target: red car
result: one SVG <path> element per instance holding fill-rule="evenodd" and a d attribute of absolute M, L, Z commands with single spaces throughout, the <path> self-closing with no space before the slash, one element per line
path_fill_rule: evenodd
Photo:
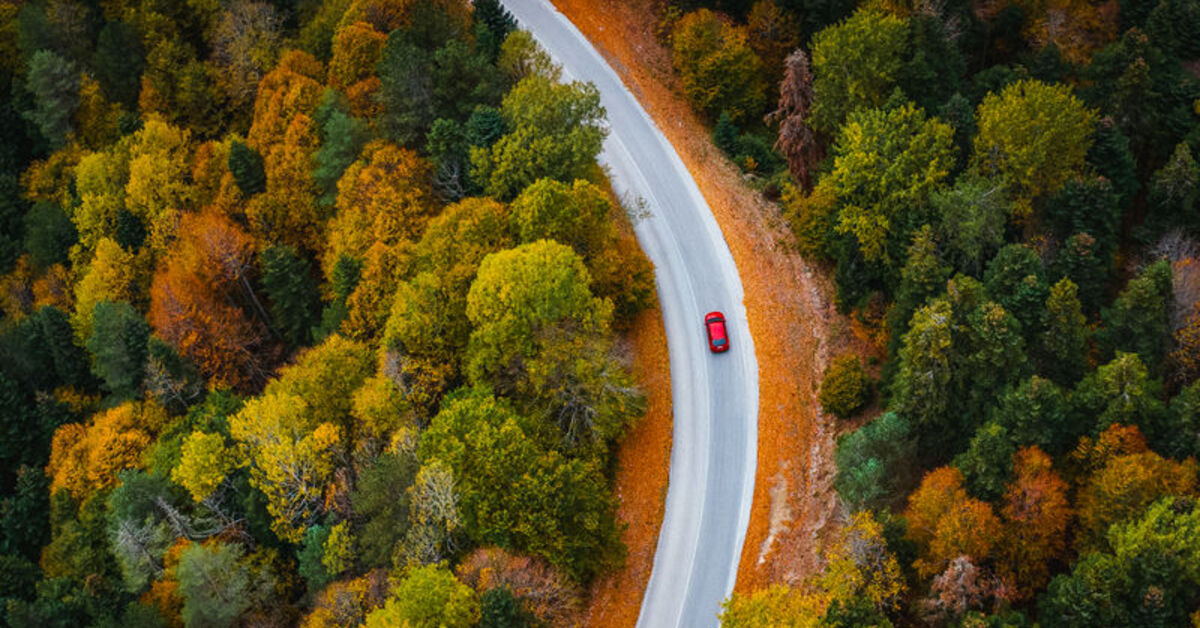
<path fill-rule="evenodd" d="M 715 311 L 705 315 L 705 326 L 707 333 L 710 350 L 714 353 L 720 353 L 729 350 L 729 342 L 725 324 L 725 318 L 721 312 Z"/>

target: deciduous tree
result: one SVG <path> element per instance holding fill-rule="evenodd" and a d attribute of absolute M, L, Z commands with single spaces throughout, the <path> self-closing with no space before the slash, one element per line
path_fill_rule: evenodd
<path fill-rule="evenodd" d="M 736 122 L 747 121 L 761 114 L 765 101 L 765 86 L 762 76 L 762 61 L 747 42 L 746 29 L 704 8 L 683 16 L 675 25 L 671 38 L 674 66 L 680 73 L 684 94 L 694 107 L 713 119 L 722 112 L 727 112 Z"/>

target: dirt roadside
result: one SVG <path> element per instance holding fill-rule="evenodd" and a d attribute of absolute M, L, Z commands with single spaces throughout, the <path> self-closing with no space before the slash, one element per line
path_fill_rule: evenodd
<path fill-rule="evenodd" d="M 752 591 L 774 582 L 796 583 L 819 568 L 818 550 L 822 540 L 837 530 L 841 515 L 832 485 L 834 440 L 840 427 L 833 417 L 824 417 L 816 400 L 821 373 L 830 357 L 852 345 L 859 351 L 866 349 L 831 305 L 832 286 L 824 274 L 791 251 L 793 239 L 777 207 L 744 185 L 740 171 L 710 143 L 708 130 L 677 93 L 669 52 L 654 38 L 651 0 L 552 0 L 592 42 L 653 117 L 691 171 L 722 228 L 740 273 L 758 362 L 760 389 L 758 469 L 750 523 L 739 571 L 737 590 Z M 594 585 L 589 620 L 591 626 L 633 626 L 648 577 L 661 516 L 663 492 L 656 502 L 624 503 L 621 514 L 628 523 L 643 522 L 654 533 L 627 538 L 630 559 L 624 571 Z M 624 484 L 626 464 L 657 465 L 666 461 L 651 458 L 635 459 L 624 450 L 641 447 L 636 430 L 623 444 L 617 492 L 623 496 L 634 487 Z"/>

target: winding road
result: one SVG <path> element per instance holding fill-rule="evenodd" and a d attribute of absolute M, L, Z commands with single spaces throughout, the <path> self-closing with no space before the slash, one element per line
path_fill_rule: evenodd
<path fill-rule="evenodd" d="M 670 143 L 603 58 L 573 24 L 547 0 L 503 0 L 506 7 L 563 68 L 565 79 L 587 81 L 597 85 L 611 126 L 599 161 L 608 168 L 618 194 L 644 200 L 650 215 L 635 223 L 638 240 L 655 266 L 658 295 L 664 319 L 670 360 L 674 424 L 668 494 L 652 572 L 642 603 L 638 625 L 647 628 L 716 626 L 720 604 L 734 588 L 748 522 L 754 483 L 757 449 L 758 377 L 753 343 L 748 327 L 741 283 L 732 255 L 701 192 Z M 725 312 L 732 350 L 719 356 L 708 352 L 702 323 L 703 315 L 712 309 Z"/>

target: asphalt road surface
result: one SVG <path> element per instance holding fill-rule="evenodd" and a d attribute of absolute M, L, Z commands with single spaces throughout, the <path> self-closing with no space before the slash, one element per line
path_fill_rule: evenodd
<path fill-rule="evenodd" d="M 655 266 L 658 295 L 664 319 L 669 352 L 674 414 L 674 433 L 666 508 L 650 580 L 642 602 L 638 626 L 649 628 L 716 626 L 720 605 L 734 587 L 750 511 L 756 463 L 758 395 L 757 364 L 747 322 L 740 277 L 725 240 L 700 191 L 670 143 L 586 38 L 547 0 L 504 0 L 504 5 L 564 69 L 564 79 L 588 81 L 597 85 L 611 126 L 600 160 L 609 170 L 618 193 L 628 199 L 642 199 L 650 215 L 635 222 L 638 239 Z M 722 355 L 708 352 L 703 324 L 704 313 L 718 309 L 726 315 L 731 349 Z"/>

